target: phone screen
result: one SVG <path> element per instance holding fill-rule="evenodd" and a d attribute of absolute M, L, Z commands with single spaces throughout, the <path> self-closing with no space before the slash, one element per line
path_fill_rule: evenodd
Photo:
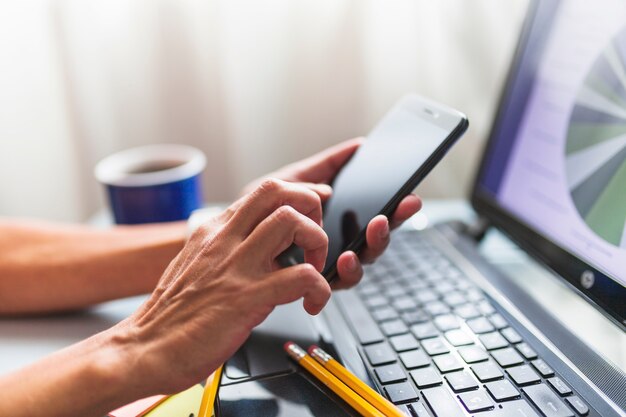
<path fill-rule="evenodd" d="M 329 280 L 333 279 L 335 264 L 340 254 L 347 249 L 358 251 L 359 237 L 363 237 L 364 231 L 370 220 L 377 215 L 394 209 L 400 198 L 411 192 L 451 145 L 465 130 L 468 122 L 463 114 L 440 104 L 415 96 L 407 96 L 393 107 L 372 131 L 364 142 L 337 175 L 332 184 L 333 194 L 324 206 L 323 227 L 329 238 L 329 249 L 324 274 Z M 293 261 L 302 262 L 302 251 L 290 252 Z"/>

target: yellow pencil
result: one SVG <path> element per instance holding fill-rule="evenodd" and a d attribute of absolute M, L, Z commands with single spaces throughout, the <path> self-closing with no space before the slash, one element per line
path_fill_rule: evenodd
<path fill-rule="evenodd" d="M 216 397 L 220 382 L 223 365 L 215 370 L 213 374 L 210 375 L 206 382 L 200 406 L 198 417 L 211 417 L 213 414 L 214 405 Z"/>
<path fill-rule="evenodd" d="M 308 353 L 314 358 L 326 369 L 367 401 L 386 416 L 397 417 L 407 417 L 396 406 L 370 387 L 344 367 L 330 355 L 317 346 L 313 345 L 309 347 Z"/>
<path fill-rule="evenodd" d="M 386 416 L 368 402 L 347 386 L 309 356 L 304 349 L 292 342 L 288 342 L 283 346 L 290 357 L 291 357 L 318 380 L 325 385 L 346 402 L 364 417 L 384 417 Z"/>

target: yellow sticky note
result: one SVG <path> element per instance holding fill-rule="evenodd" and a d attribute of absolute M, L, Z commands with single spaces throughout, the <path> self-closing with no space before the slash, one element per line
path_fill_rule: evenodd
<path fill-rule="evenodd" d="M 199 384 L 197 384 L 192 387 L 178 394 L 172 396 L 166 400 L 156 408 L 144 416 L 146 417 L 188 417 L 192 416 L 197 417 L 203 393 L 203 387 Z"/>
<path fill-rule="evenodd" d="M 128 404 L 113 411 L 109 412 L 108 417 L 138 417 L 143 416 L 153 409 L 157 407 L 161 403 L 167 399 L 167 395 L 157 395 L 138 400 L 132 403 Z"/>

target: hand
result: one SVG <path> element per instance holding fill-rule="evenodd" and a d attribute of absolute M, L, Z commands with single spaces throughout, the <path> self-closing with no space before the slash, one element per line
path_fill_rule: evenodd
<path fill-rule="evenodd" d="M 321 226 L 322 212 L 320 195 L 328 191 L 325 185 L 304 186 L 277 180 L 266 180 L 254 190 L 197 230 L 183 249 L 168 267 L 151 296 L 131 317 L 113 329 L 114 339 L 130 345 L 129 361 L 137 363 L 142 380 L 150 385 L 150 393 L 166 393 L 178 391 L 200 381 L 230 357 L 245 341 L 253 328 L 262 322 L 277 305 L 304 298 L 304 308 L 311 314 L 319 313 L 330 297 L 330 286 L 321 274 L 327 254 L 328 240 Z M 293 243 L 303 249 L 306 263 L 281 269 L 275 259 Z"/>
<path fill-rule="evenodd" d="M 422 203 L 418 196 L 411 194 L 401 201 L 389 222 L 385 216 L 381 215 L 372 219 L 368 225 L 366 233 L 366 247 L 358 257 L 353 251 L 342 252 L 337 261 L 337 267 L 339 279 L 332 283 L 332 288 L 336 289 L 352 287 L 359 282 L 363 274 L 362 263 L 371 263 L 384 252 L 389 243 L 389 232 L 420 210 Z M 356 138 L 339 144 L 310 157 L 287 166 L 254 181 L 244 188 L 244 192 L 248 192 L 253 189 L 267 177 L 277 178 L 285 181 L 298 183 L 316 190 L 323 201 L 330 197 L 332 189 L 321 189 L 318 184 L 330 184 L 342 166 L 346 163 L 363 141 L 363 138 Z"/>

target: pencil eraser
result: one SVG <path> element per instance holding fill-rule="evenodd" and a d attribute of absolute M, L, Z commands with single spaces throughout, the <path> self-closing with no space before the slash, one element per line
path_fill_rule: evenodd
<path fill-rule="evenodd" d="M 314 350 L 320 348 L 316 345 L 312 345 L 310 346 L 309 346 L 308 350 L 307 350 L 310 355 L 312 354 Z"/>

